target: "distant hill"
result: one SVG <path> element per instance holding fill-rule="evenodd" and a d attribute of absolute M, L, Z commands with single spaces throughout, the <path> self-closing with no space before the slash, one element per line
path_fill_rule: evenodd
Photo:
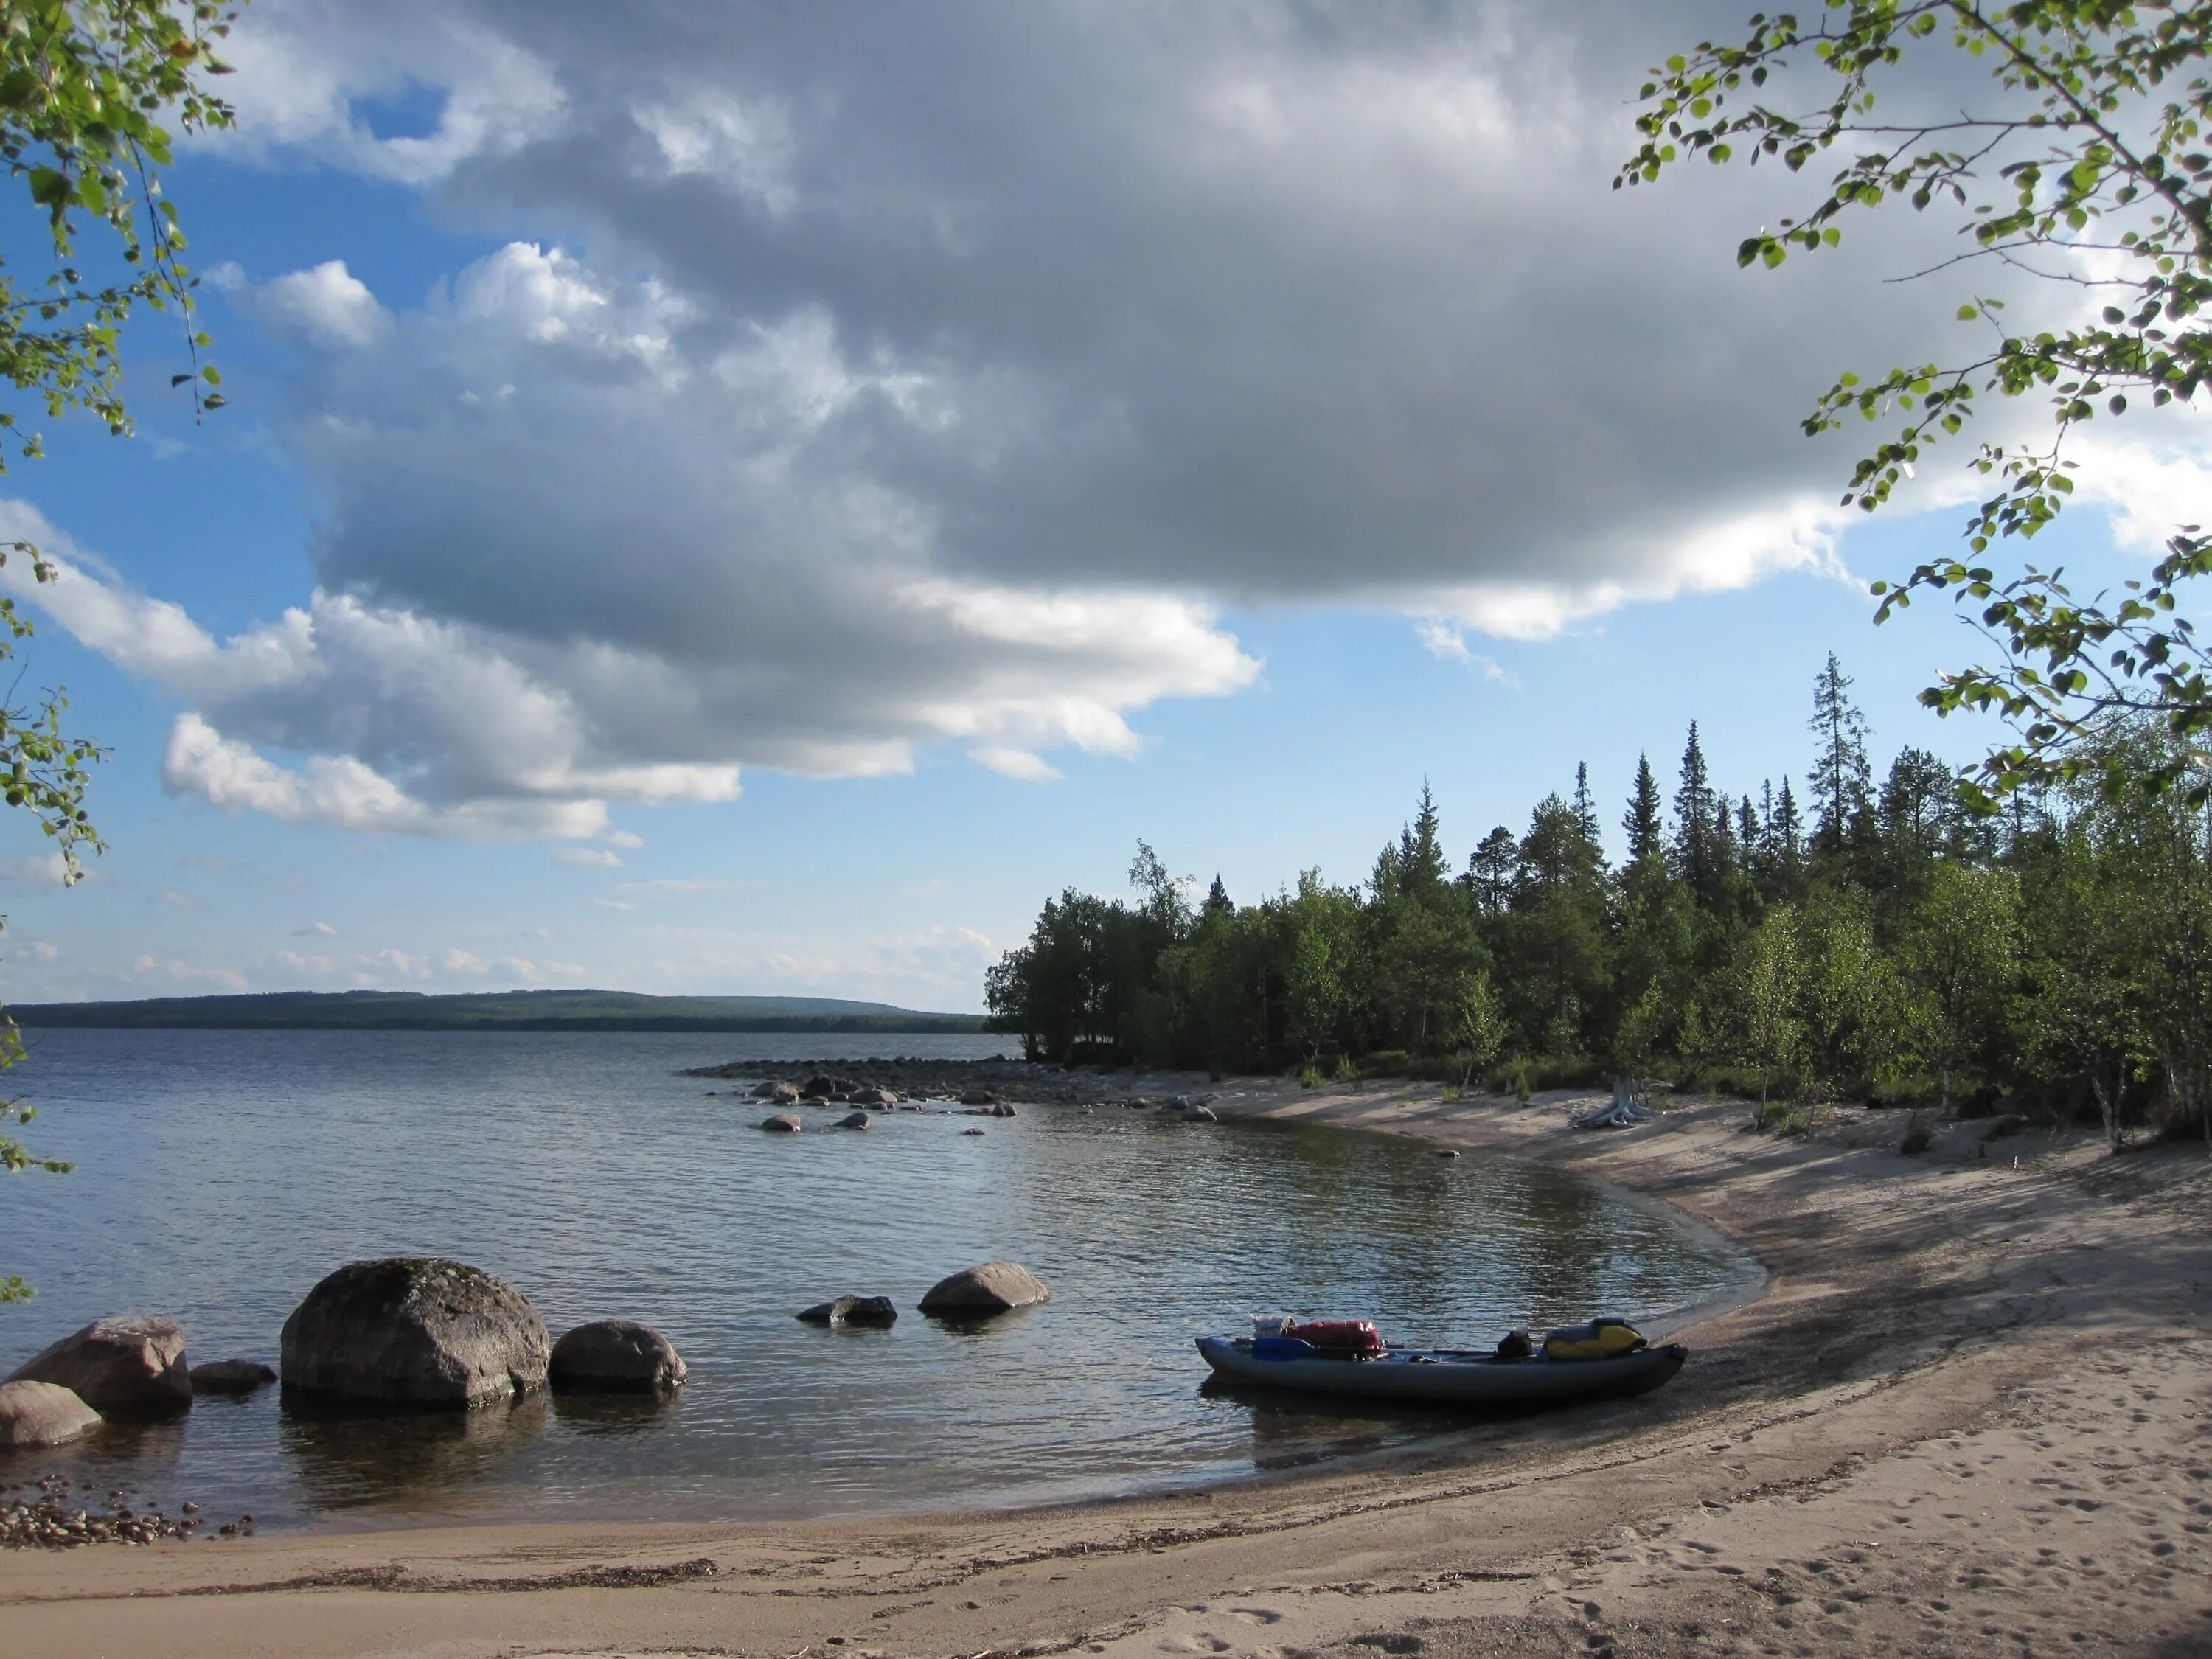
<path fill-rule="evenodd" d="M 885 1004 L 821 998 L 759 996 L 672 997 L 600 990 L 550 990 L 438 995 L 407 992 L 285 993 L 10 1006 L 6 1012 L 25 1027 L 732 1031 L 960 1033 L 982 1030 L 982 1016 L 917 1012 Z"/>

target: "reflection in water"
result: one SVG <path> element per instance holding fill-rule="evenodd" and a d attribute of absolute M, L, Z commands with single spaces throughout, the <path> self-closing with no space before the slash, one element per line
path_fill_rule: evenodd
<path fill-rule="evenodd" d="M 565 1430 L 581 1435 L 617 1438 L 644 1435 L 661 1429 L 672 1419 L 681 1405 L 682 1389 L 660 1392 L 561 1393 L 550 1396 L 552 1418 Z"/>
<path fill-rule="evenodd" d="M 68 1031 L 41 1034 L 27 1072 L 76 1176 L 10 1193 L 22 1266 L 43 1295 L 0 1328 L 0 1373 L 60 1333 L 109 1313 L 165 1312 L 184 1322 L 193 1355 L 274 1358 L 282 1322 L 318 1278 L 341 1261 L 392 1253 L 448 1255 L 503 1275 L 532 1297 L 556 1335 L 581 1320 L 623 1316 L 659 1327 L 684 1356 L 691 1381 L 672 1399 L 542 1397 L 507 1412 L 328 1422 L 284 1409 L 273 1389 L 238 1401 L 203 1399 L 184 1423 L 112 1429 L 36 1467 L 98 1468 L 109 1485 L 132 1473 L 217 1512 L 250 1511 L 264 1528 L 324 1516 L 743 1519 L 1044 1501 L 1219 1475 L 1431 1431 L 1434 1420 L 1261 1408 L 1200 1395 L 1194 1334 L 1241 1328 L 1252 1312 L 1375 1318 L 1396 1341 L 1486 1347 L 1512 1325 L 1541 1328 L 1608 1312 L 1644 1319 L 1734 1289 L 1752 1273 L 1743 1257 L 1659 1210 L 1565 1172 L 1479 1156 L 1448 1161 L 1379 1134 L 1273 1123 L 1189 1124 L 1151 1112 L 1033 1109 L 969 1139 L 960 1118 L 885 1113 L 867 1133 L 760 1134 L 754 1105 L 674 1071 L 740 1053 L 750 1040 L 717 1035 Z M 947 1272 L 1000 1258 L 1023 1261 L 1052 1288 L 1050 1302 L 980 1325 L 918 1317 L 918 1297 Z M 905 1316 L 890 1328 L 820 1329 L 792 1316 L 842 1291 L 892 1296 Z"/>
<path fill-rule="evenodd" d="M 320 1407 L 287 1398 L 281 1415 L 280 1447 L 312 1504 L 330 1510 L 439 1494 L 474 1486 L 497 1474 L 501 1465 L 546 1430 L 547 1396 L 540 1391 L 512 1401 L 457 1411 L 370 1413 Z"/>

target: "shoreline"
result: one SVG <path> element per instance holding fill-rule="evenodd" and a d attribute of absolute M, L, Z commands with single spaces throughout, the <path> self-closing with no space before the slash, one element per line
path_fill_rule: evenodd
<path fill-rule="evenodd" d="M 2212 1339 L 2206 1336 L 2212 1177 L 2202 1147 L 2159 1148 L 2108 1161 L 2084 1141 L 2030 1131 L 1985 1147 L 1986 1124 L 1949 1125 L 1924 1158 L 1899 1158 L 1900 1115 L 1845 1110 L 1802 1141 L 1740 1134 L 1741 1107 L 1690 1103 L 1638 1130 L 1576 1133 L 1564 1127 L 1576 1095 L 1442 1103 L 1432 1084 L 1310 1091 L 1271 1079 L 1130 1079 L 1130 1093 L 1214 1092 L 1216 1112 L 1363 1127 L 1577 1167 L 1703 1220 L 1767 1267 L 1764 1290 L 1729 1308 L 1685 1310 L 1693 1361 L 1666 1390 L 1609 1407 L 1450 1431 L 1407 1447 L 1198 1486 L 1037 1510 L 746 1525 L 552 1522 L 279 1535 L 221 1545 L 0 1554 L 0 1607 L 27 1650 L 508 1655 L 629 1651 L 722 1653 L 1242 1652 L 1268 1659 L 1326 1652 L 1850 1650 L 1879 1641 L 1909 1651 L 2185 1651 L 2212 1637 Z"/>

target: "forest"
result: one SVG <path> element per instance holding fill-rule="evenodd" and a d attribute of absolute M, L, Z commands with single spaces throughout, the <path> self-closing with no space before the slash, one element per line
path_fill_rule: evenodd
<path fill-rule="evenodd" d="M 1813 687 L 1808 766 L 1742 793 L 1712 778 L 1693 723 L 1668 797 L 1645 757 L 1620 814 L 1624 861 L 1610 862 L 1586 769 L 1534 805 L 1521 833 L 1498 825 L 1455 864 L 1429 789 L 1358 886 L 1335 885 L 1308 869 L 1291 890 L 1240 905 L 1217 877 L 1203 899 L 1139 842 L 1127 901 L 1068 890 L 1046 902 L 1028 939 L 988 973 L 991 1018 L 1035 1059 L 1333 1076 L 1412 1074 L 1519 1092 L 1618 1078 L 1736 1092 L 1759 1103 L 1755 1121 L 1778 1129 L 1803 1126 L 1808 1109 L 1839 1099 L 2099 1122 L 2116 1148 L 2135 1130 L 2212 1133 L 2212 818 L 2181 789 L 2144 787 L 2170 741 L 2155 725 L 2105 736 L 2105 761 L 2073 784 L 2013 794 L 1994 811 L 1932 753 L 1907 746 L 1877 781 L 1851 681 L 1832 653 Z"/>

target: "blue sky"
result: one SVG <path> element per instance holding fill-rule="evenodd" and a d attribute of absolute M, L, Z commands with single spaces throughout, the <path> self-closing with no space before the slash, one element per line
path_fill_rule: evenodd
<path fill-rule="evenodd" d="M 0 478 L 0 509 L 69 567 L 53 592 L 32 594 L 27 684 L 68 685 L 73 723 L 112 747 L 92 799 L 112 849 L 77 889 L 58 890 L 26 825 L 0 825 L 0 988 L 10 1000 L 249 989 L 605 985 L 659 992 L 844 994 L 950 1009 L 980 1006 L 982 971 L 1060 885 L 1115 891 L 1139 836 L 1175 869 L 1257 897 L 1310 866 L 1353 881 L 1429 781 L 1456 857 L 1588 764 L 1610 823 L 1642 750 L 1668 784 L 1692 719 L 1724 787 L 1802 773 L 1812 676 L 1838 651 L 1887 756 L 1908 742 L 1966 761 L 1990 732 L 1917 709 L 1913 693 L 1979 645 L 1937 605 L 1875 629 L 1863 582 L 1955 545 L 1963 481 L 1943 466 L 1905 510 L 1863 524 L 1833 509 L 1850 445 L 1803 440 L 1795 421 L 1837 368 L 1939 349 L 1956 294 L 1883 286 L 1928 246 L 1929 227 L 1874 228 L 1817 270 L 1738 274 L 1735 240 L 1792 206 L 1785 179 L 1690 178 L 1633 201 L 1607 190 L 1640 65 L 1695 26 L 1626 6 L 1359 9 L 1326 28 L 1197 6 L 1139 30 L 1109 8 L 884 9 L 842 30 L 779 8 L 645 14 L 614 37 L 600 7 L 472 3 L 361 13 L 304 0 L 256 0 L 237 43 L 240 135 L 193 145 L 170 182 L 192 234 L 230 406 L 195 428 L 165 393 L 179 343 L 157 319 L 132 338 L 137 439 L 50 423 L 49 456 Z M 2101 453 L 2109 484 L 2042 553 L 2110 577 L 2187 515 L 2205 477 L 2190 425 Z"/>

